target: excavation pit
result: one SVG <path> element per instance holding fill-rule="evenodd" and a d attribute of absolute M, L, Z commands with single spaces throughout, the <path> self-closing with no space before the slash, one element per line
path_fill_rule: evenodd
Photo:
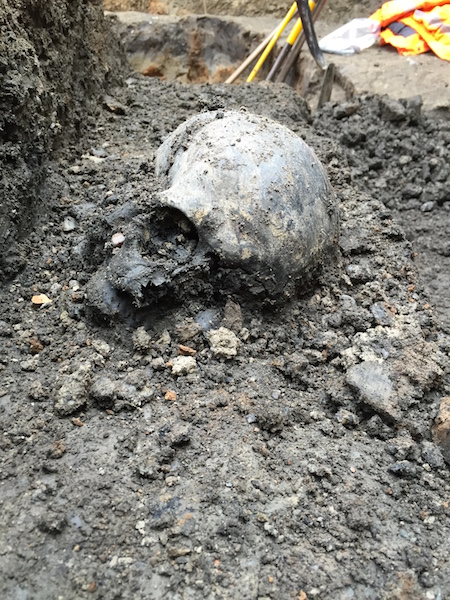
<path fill-rule="evenodd" d="M 0 87 L 1 117 L 10 124 L 0 131 L 4 211 L 0 220 L 2 271 L 0 290 L 1 558 L 0 598 L 93 598 L 157 598 L 163 600 L 230 598 L 344 599 L 447 598 L 450 593 L 448 494 L 449 490 L 449 338 L 435 316 L 439 310 L 449 323 L 448 284 L 442 274 L 449 260 L 448 123 L 423 115 L 418 99 L 400 101 L 367 93 L 344 103 L 332 103 L 312 115 L 304 100 L 288 86 L 203 84 L 186 85 L 125 72 L 123 85 L 105 86 L 105 78 L 123 74 L 99 49 L 114 38 L 91 37 L 95 2 L 53 0 L 5 3 L 8 19 L 0 12 L 3 58 L 10 66 Z M 155 169 L 155 153 L 181 124 L 207 111 L 240 111 L 243 106 L 249 113 L 274 120 L 305 140 L 322 162 L 339 204 L 341 224 L 336 260 L 328 260 L 310 287 L 281 306 L 266 306 L 222 281 L 220 292 L 212 293 L 209 276 L 188 279 L 176 301 L 171 291 L 152 306 L 136 306 L 134 293 L 123 291 L 118 298 L 135 311 L 131 318 L 101 317 L 89 313 L 88 284 L 129 247 L 155 259 L 159 251 L 196 252 L 200 243 L 179 213 L 152 213 L 149 207 L 166 189 Z M 114 275 L 129 287 L 136 280 L 126 268 Z M 425 290 L 416 265 L 437 288 Z M 63 53 L 49 46 L 52 34 L 61 41 Z M 23 102 L 19 113 L 10 97 Z M 49 10 L 53 17 L 42 27 Z"/>
<path fill-rule="evenodd" d="M 157 15 L 135 12 L 108 13 L 126 50 L 129 61 L 134 70 L 146 76 L 187 84 L 224 82 L 277 25 L 277 20 L 269 17 L 241 17 L 198 15 L 179 17 L 172 15 Z M 317 100 L 323 76 L 310 56 L 306 46 L 284 80 L 314 105 Z M 334 100 L 348 99 L 353 94 L 353 84 L 338 70 L 332 96 Z M 265 79 L 271 70 L 277 55 L 286 40 L 287 32 L 281 35 L 275 50 L 270 53 L 257 74 L 256 81 Z M 237 84 L 245 82 L 256 60 L 236 79 Z"/>

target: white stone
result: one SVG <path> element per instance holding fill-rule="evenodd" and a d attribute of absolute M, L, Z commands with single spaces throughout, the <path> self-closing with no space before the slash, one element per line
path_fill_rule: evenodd
<path fill-rule="evenodd" d="M 92 347 L 100 354 L 105 358 L 110 354 L 110 347 L 108 343 L 102 340 L 98 339 L 94 339 L 93 341 L 92 339 Z"/>
<path fill-rule="evenodd" d="M 172 374 L 176 376 L 182 375 L 186 375 L 197 371 L 197 365 L 196 361 L 194 357 L 184 356 L 177 356 L 172 361 Z"/>
<path fill-rule="evenodd" d="M 239 338 L 230 330 L 221 326 L 218 330 L 210 330 L 207 334 L 207 338 L 212 352 L 215 357 L 229 359 L 237 355 L 237 351 L 240 343 Z"/>

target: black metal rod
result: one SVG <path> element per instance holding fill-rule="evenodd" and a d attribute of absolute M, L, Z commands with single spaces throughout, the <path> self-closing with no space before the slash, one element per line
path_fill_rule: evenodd
<path fill-rule="evenodd" d="M 319 67 L 323 70 L 326 69 L 326 63 L 322 52 L 319 46 L 313 23 L 312 16 L 309 6 L 308 0 L 296 0 L 298 11 L 303 24 L 303 29 L 305 33 L 305 37 L 311 54 Z"/>

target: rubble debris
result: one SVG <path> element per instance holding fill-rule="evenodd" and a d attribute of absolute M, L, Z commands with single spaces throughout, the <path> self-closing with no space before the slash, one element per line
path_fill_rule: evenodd
<path fill-rule="evenodd" d="M 383 365 L 379 363 L 370 361 L 363 361 L 362 363 L 352 366 L 347 372 L 347 382 L 351 387 L 357 391 L 361 400 L 380 414 L 394 420 L 398 420 L 401 413 L 397 402 L 393 393 L 393 385 L 392 381 Z"/>
<path fill-rule="evenodd" d="M 220 327 L 218 330 L 210 330 L 206 335 L 211 348 L 212 354 L 217 358 L 221 358 L 230 359 L 237 355 L 237 353 L 240 343 L 239 339 L 234 332 L 224 327 Z"/>
<path fill-rule="evenodd" d="M 172 361 L 172 365 L 171 369 L 174 376 L 188 375 L 188 374 L 197 372 L 197 364 L 195 358 L 191 356 L 176 356 Z"/>

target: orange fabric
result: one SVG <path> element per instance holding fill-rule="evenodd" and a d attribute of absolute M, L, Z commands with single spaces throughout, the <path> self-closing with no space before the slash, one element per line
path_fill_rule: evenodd
<path fill-rule="evenodd" d="M 426 42 L 434 53 L 442 59 L 450 61 L 450 4 L 443 6 L 439 6 L 428 12 L 416 10 L 413 17 L 415 23 L 414 28 Z"/>
<path fill-rule="evenodd" d="M 416 55 L 427 52 L 431 49 L 426 42 L 421 38 L 419 34 L 415 33 L 406 37 L 402 35 L 397 35 L 387 28 L 380 33 L 380 36 L 385 44 L 389 44 L 393 46 L 403 55 Z"/>
<path fill-rule="evenodd" d="M 426 11 L 432 9 L 437 6 L 441 6 L 447 4 L 448 0 L 392 0 L 382 5 L 382 7 L 369 17 L 380 22 L 382 28 L 383 28 L 395 21 L 412 13 L 417 9 Z"/>
<path fill-rule="evenodd" d="M 410 54 L 415 55 L 431 50 L 441 59 L 450 61 L 450 0 L 391 0 L 384 5 L 369 18 L 380 21 L 382 29 L 380 36 L 384 43 L 388 43 L 396 47 L 399 52 L 406 55 Z M 415 31 L 406 30 L 410 28 Z"/>

